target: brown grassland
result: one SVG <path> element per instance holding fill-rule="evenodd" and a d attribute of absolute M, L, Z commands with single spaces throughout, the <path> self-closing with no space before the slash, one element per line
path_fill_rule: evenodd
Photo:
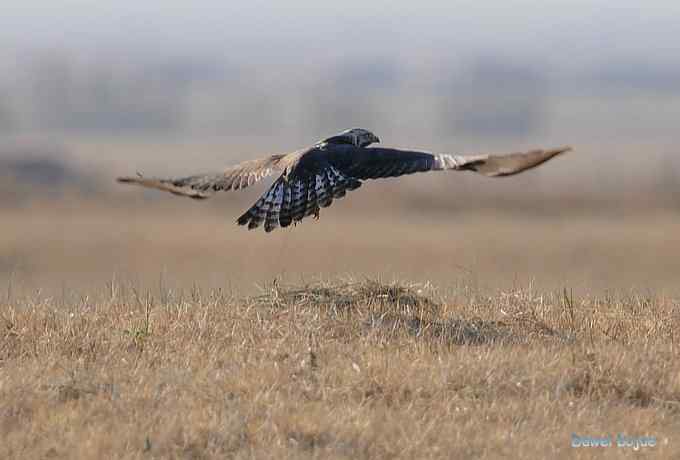
<path fill-rule="evenodd" d="M 679 329 L 680 218 L 670 211 L 647 210 L 621 214 L 561 210 L 554 213 L 461 209 L 451 214 L 412 203 L 400 209 L 387 184 L 335 204 L 316 222 L 306 221 L 292 231 L 246 232 L 232 222 L 258 191 L 206 204 L 133 192 L 85 200 L 67 195 L 3 208 L 0 251 L 0 458 L 612 458 L 646 456 L 669 458 L 680 456 L 680 362 L 675 338 Z M 655 436 L 656 447 L 572 449 L 571 434 Z"/>

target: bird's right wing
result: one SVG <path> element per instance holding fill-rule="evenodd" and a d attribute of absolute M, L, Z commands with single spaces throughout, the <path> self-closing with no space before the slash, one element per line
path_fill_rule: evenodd
<path fill-rule="evenodd" d="M 534 167 L 558 155 L 570 151 L 570 146 L 547 150 L 534 150 L 527 152 L 496 155 L 491 154 L 475 155 L 459 155 L 441 154 L 385 148 L 372 148 L 356 149 L 352 152 L 351 161 L 343 165 L 343 172 L 358 179 L 373 179 L 393 177 L 420 172 L 450 170 L 473 171 L 491 177 L 497 177 L 513 175 Z"/>
<path fill-rule="evenodd" d="M 448 155 L 438 155 L 442 169 L 471 170 L 490 177 L 499 177 L 513 175 L 535 167 L 551 159 L 556 156 L 571 150 L 571 147 L 567 146 L 548 150 L 539 149 L 526 152 L 497 155 L 490 154 L 466 156 Z"/>
<path fill-rule="evenodd" d="M 138 185 L 149 188 L 153 188 L 169 192 L 178 195 L 186 196 L 197 199 L 207 198 L 218 191 L 238 190 L 249 186 L 272 174 L 276 171 L 283 170 L 300 156 L 299 151 L 288 154 L 273 155 L 261 159 L 246 161 L 229 168 L 221 173 L 197 175 L 177 178 L 146 178 L 141 175 L 128 177 L 121 177 L 116 180 L 121 183 Z"/>

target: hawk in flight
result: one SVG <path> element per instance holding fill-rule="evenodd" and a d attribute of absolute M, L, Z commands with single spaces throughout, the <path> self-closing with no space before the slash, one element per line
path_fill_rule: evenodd
<path fill-rule="evenodd" d="M 497 155 L 488 154 L 465 156 L 386 148 L 368 147 L 374 143 L 380 143 L 379 138 L 370 131 L 359 128 L 353 128 L 321 141 L 310 147 L 285 154 L 278 154 L 238 164 L 220 173 L 167 179 L 138 177 L 118 177 L 118 182 L 154 188 L 197 199 L 204 199 L 219 191 L 237 190 L 247 187 L 276 172 L 281 173 L 271 186 L 253 206 L 237 219 L 238 225 L 247 225 L 248 229 L 255 229 L 263 223 L 266 232 L 297 223 L 309 216 L 319 217 L 320 209 L 330 206 L 333 200 L 344 197 L 347 191 L 354 190 L 361 186 L 363 180 L 393 177 L 420 172 L 449 170 L 472 171 L 492 177 L 513 175 L 534 167 L 562 153 L 569 151 L 570 147 Z"/>

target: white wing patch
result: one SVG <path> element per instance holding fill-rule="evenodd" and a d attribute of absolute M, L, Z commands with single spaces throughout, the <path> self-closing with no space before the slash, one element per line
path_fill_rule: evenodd
<path fill-rule="evenodd" d="M 453 170 L 458 169 L 463 162 L 462 158 L 458 156 L 454 155 L 444 154 L 435 154 L 434 157 L 433 170 Z"/>

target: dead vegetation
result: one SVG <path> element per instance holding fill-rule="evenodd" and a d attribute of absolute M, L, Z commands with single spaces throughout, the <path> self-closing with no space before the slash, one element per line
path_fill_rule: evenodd
<path fill-rule="evenodd" d="M 0 322 L 0 458 L 500 458 L 571 458 L 570 435 L 622 434 L 657 437 L 654 453 L 667 458 L 679 453 L 680 369 L 674 331 L 678 329 L 677 301 L 659 296 L 636 295 L 578 298 L 569 292 L 539 293 L 529 287 L 492 295 L 443 296 L 427 285 L 349 279 L 295 286 L 274 282 L 247 298 L 220 290 L 162 291 L 158 296 L 113 283 L 100 297 L 64 305 L 48 298 L 36 304 L 31 298 L 9 297 L 2 301 Z M 596 452 L 607 459 L 639 453 L 629 449 L 611 448 Z"/>

